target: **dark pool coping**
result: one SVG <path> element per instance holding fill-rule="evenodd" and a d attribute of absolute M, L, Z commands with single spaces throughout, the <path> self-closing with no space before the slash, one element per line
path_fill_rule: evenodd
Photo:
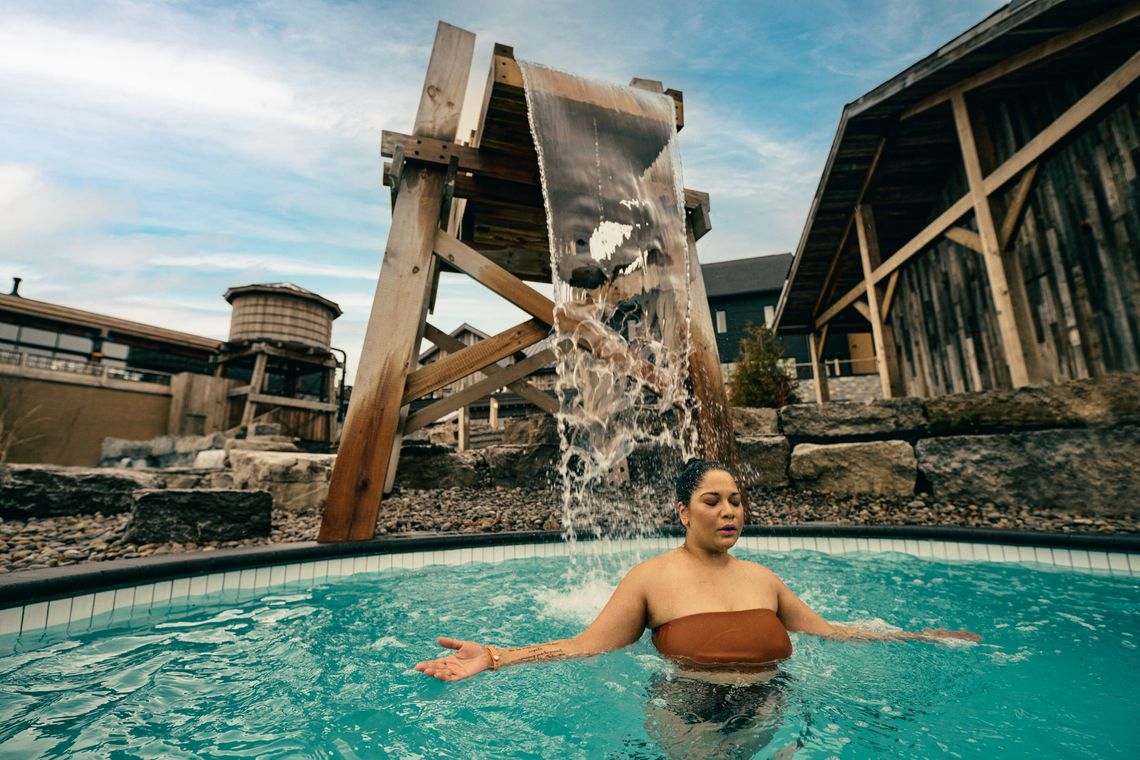
<path fill-rule="evenodd" d="M 221 572 L 344 557 L 417 552 L 472 547 L 561 542 L 565 536 L 556 530 L 494 533 L 410 535 L 353 542 L 333 543 L 301 542 L 85 563 L 0 574 L 0 609 L 110 589 Z M 1067 533 L 932 526 L 876 526 L 811 523 L 787 526 L 747 526 L 745 536 L 781 536 L 849 538 L 911 539 L 1092 550 L 1140 554 L 1140 534 Z M 658 532 L 658 537 L 680 537 L 684 533 L 677 525 Z M 594 536 L 582 534 L 580 540 L 590 540 Z"/>

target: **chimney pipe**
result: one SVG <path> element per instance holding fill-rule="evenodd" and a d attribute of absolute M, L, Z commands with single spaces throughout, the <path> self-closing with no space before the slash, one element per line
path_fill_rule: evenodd
<path fill-rule="evenodd" d="M 13 277 L 13 285 L 11 290 L 10 295 L 18 297 L 20 296 L 19 292 L 19 288 L 22 278 L 18 277 Z"/>

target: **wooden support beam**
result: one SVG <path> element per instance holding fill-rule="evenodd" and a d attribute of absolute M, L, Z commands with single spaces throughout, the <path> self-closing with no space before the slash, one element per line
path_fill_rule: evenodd
<path fill-rule="evenodd" d="M 1137 53 L 1009 158 L 982 181 L 983 194 L 988 197 L 999 190 L 1032 165 L 1081 124 L 1123 92 L 1140 74 L 1140 53 Z M 876 284 L 901 267 L 974 207 L 973 194 L 969 192 L 952 205 L 873 271 L 872 281 Z M 866 282 L 861 282 L 839 299 L 816 319 L 817 328 L 828 322 L 865 292 Z"/>
<path fill-rule="evenodd" d="M 1017 229 L 1024 215 L 1038 171 L 1039 163 L 1034 163 L 1028 167 L 1022 175 L 1014 191 L 1013 195 L 1005 214 L 998 235 L 1000 245 L 1003 251 L 1011 244 L 1015 237 Z"/>
<path fill-rule="evenodd" d="M 896 271 L 891 274 L 880 306 L 881 317 L 885 324 L 889 319 L 889 315 L 900 273 L 897 269 Z"/>
<path fill-rule="evenodd" d="M 826 325 L 837 315 L 853 303 L 866 292 L 866 282 L 861 282 L 835 302 L 825 311 L 816 318 L 815 325 L 817 330 L 822 328 Z"/>
<path fill-rule="evenodd" d="M 530 403 L 550 414 L 556 414 L 559 409 L 557 401 L 538 389 L 523 380 L 519 379 L 514 381 L 502 380 L 503 385 L 497 387 L 505 386 Z M 424 334 L 429 340 L 443 350 L 452 353 L 465 349 L 467 345 L 427 323 Z M 480 371 L 487 377 L 501 378 L 504 367 L 498 364 L 491 364 Z M 409 432 L 405 427 L 405 435 Z"/>
<path fill-rule="evenodd" d="M 241 424 L 245 427 L 252 422 L 255 415 L 256 405 L 255 396 L 260 393 L 263 386 L 268 357 L 266 353 L 258 353 L 256 358 L 245 406 L 243 412 Z"/>
<path fill-rule="evenodd" d="M 1074 28 L 1050 38 L 1041 43 L 1010 57 L 979 73 L 958 82 L 918 102 L 903 112 L 901 119 L 906 120 L 937 105 L 950 100 L 956 95 L 962 95 L 1047 58 L 1140 16 L 1140 0 L 1134 0 Z"/>
<path fill-rule="evenodd" d="M 422 164 L 402 171 L 400 191 L 396 199 L 386 251 L 364 339 L 360 365 L 333 472 L 318 541 L 364 540 L 373 538 L 382 494 L 398 456 L 404 390 L 410 362 L 419 339 L 430 280 L 432 247 L 441 209 L 445 171 Z M 473 34 L 441 22 L 438 26 L 412 134 L 452 142 L 456 136 L 474 48 Z"/>
<path fill-rule="evenodd" d="M 809 350 L 816 402 L 818 404 L 826 403 L 830 399 L 826 373 L 826 369 L 821 362 L 821 358 L 826 337 L 818 332 L 811 332 L 809 336 Z"/>
<path fill-rule="evenodd" d="M 852 210 L 839 243 L 833 256 L 823 282 L 814 312 L 818 313 L 822 308 L 824 303 L 832 297 L 834 289 L 833 278 L 839 261 L 846 246 L 854 221 L 854 210 Z M 855 203 L 857 205 L 863 202 L 867 191 L 875 179 L 880 160 L 887 144 L 887 137 L 882 137 L 877 145 Z"/>
<path fill-rule="evenodd" d="M 955 122 L 983 250 L 984 259 L 1001 340 L 1013 387 L 1018 388 L 1029 385 L 1030 379 L 1004 264 L 990 205 L 989 197 L 985 190 L 981 166 L 968 110 L 963 95 L 957 94 L 951 98 Z"/>
<path fill-rule="evenodd" d="M 335 412 L 338 406 L 334 403 L 265 394 L 250 394 L 249 399 L 254 402 L 260 404 L 322 412 Z"/>
<path fill-rule="evenodd" d="M 689 380 L 698 405 L 698 430 L 702 457 L 722 462 L 734 473 L 740 473 L 731 413 L 721 367 L 710 309 L 699 262 L 694 228 L 690 219 L 686 224 L 688 265 L 688 282 L 690 309 L 690 337 Z"/>
<path fill-rule="evenodd" d="M 481 254 L 443 230 L 437 230 L 433 246 L 437 255 L 527 313 L 549 325 L 554 325 L 553 301 Z"/>
<path fill-rule="evenodd" d="M 866 301 L 857 300 L 851 305 L 855 310 L 869 322 L 873 321 L 872 320 L 870 309 Z"/>
<path fill-rule="evenodd" d="M 905 389 L 898 369 L 892 332 L 889 327 L 883 324 L 879 307 L 880 299 L 878 288 L 872 281 L 872 273 L 880 261 L 879 243 L 872 208 L 867 204 L 859 204 L 855 210 L 855 220 L 867 297 L 868 317 L 871 324 L 875 354 L 884 399 L 896 398 L 905 395 Z"/>
<path fill-rule="evenodd" d="M 965 227 L 957 226 L 952 226 L 946 230 L 945 235 L 947 238 L 964 246 L 978 253 L 984 253 L 984 249 L 982 245 L 981 239 L 977 233 Z"/>
<path fill-rule="evenodd" d="M 469 447 L 470 427 L 470 414 L 468 406 L 463 405 L 458 408 L 457 425 L 457 451 L 462 452 L 467 451 Z"/>
<path fill-rule="evenodd" d="M 537 319 L 531 319 L 454 353 L 448 355 L 408 375 L 401 403 L 405 404 L 466 377 L 542 340 L 550 334 L 550 326 Z"/>
<path fill-rule="evenodd" d="M 461 408 L 493 392 L 507 383 L 515 382 L 551 363 L 555 358 L 554 351 L 546 349 L 505 368 L 494 376 L 486 378 L 459 390 L 409 415 L 404 431 L 406 435 L 425 426 L 451 412 Z"/>

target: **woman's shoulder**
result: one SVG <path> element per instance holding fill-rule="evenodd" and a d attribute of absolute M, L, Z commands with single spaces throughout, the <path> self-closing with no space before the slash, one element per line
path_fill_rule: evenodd
<path fill-rule="evenodd" d="M 778 579 L 776 573 L 766 566 L 754 560 L 745 560 L 737 558 L 738 567 L 741 567 L 746 572 L 769 579 Z"/>
<path fill-rule="evenodd" d="M 641 561 L 628 571 L 626 578 L 652 577 L 660 574 L 675 566 L 678 555 L 679 549 L 673 549 Z"/>

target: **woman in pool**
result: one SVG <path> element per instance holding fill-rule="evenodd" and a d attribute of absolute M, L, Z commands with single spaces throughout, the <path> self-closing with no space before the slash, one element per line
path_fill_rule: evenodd
<path fill-rule="evenodd" d="M 694 459 L 685 464 L 676 482 L 677 510 L 686 535 L 682 546 L 640 563 L 626 574 L 597 618 L 586 630 L 573 638 L 508 649 L 441 636 L 437 643 L 453 652 L 437 659 L 418 663 L 414 669 L 441 680 L 456 681 L 503 666 L 590 656 L 636 643 L 648 626 L 659 651 L 688 670 L 773 671 L 772 664 L 793 654 L 788 631 L 842 639 L 980 639 L 971 632 L 931 629 L 920 632 L 877 632 L 829 623 L 806 604 L 773 572 L 759 563 L 735 559 L 729 552 L 740 536 L 745 516 L 740 493 L 734 478 L 721 463 Z"/>

